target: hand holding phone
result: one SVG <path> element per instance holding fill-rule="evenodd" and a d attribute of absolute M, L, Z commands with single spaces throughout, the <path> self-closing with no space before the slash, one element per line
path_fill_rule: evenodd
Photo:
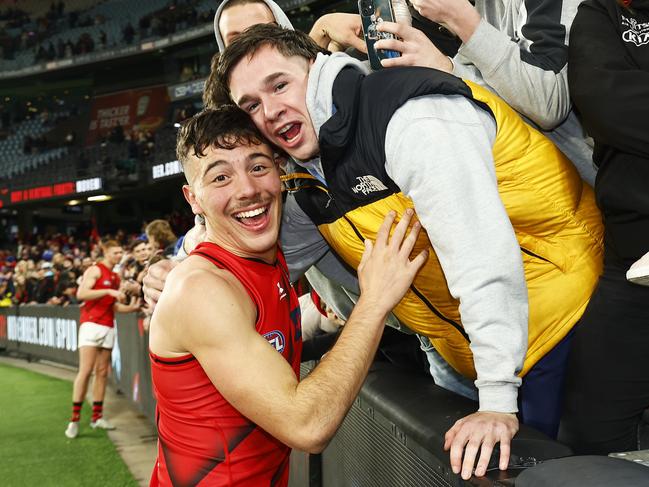
<path fill-rule="evenodd" d="M 365 42 L 367 47 L 368 55 L 372 69 L 377 70 L 382 68 L 381 59 L 387 59 L 401 56 L 398 51 L 388 50 L 377 50 L 374 46 L 375 42 L 381 39 L 394 39 L 395 37 L 391 34 L 377 30 L 377 25 L 384 21 L 395 22 L 395 17 L 390 0 L 358 0 L 358 7 L 362 23 Z"/>

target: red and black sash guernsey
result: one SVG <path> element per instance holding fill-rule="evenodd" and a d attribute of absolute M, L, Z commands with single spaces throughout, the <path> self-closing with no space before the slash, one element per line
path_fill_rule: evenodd
<path fill-rule="evenodd" d="M 116 299 L 109 295 L 100 298 L 92 300 L 85 301 L 80 309 L 80 323 L 90 322 L 110 327 L 114 327 L 114 306 Z M 92 289 L 94 290 L 105 289 L 118 289 L 120 284 L 119 276 L 113 272 L 100 262 L 96 264 L 100 271 L 100 275 Z"/>
<path fill-rule="evenodd" d="M 191 355 L 170 359 L 151 354 L 153 387 L 157 398 L 158 458 L 151 481 L 151 486 L 228 486 L 247 487 L 287 485 L 290 449 L 243 416 L 219 393 L 195 358 Z M 242 284 L 257 307 L 256 331 L 266 339 L 289 362 L 298 377 L 302 349 L 299 302 L 289 282 L 285 260 L 280 251 L 274 264 L 238 257 L 211 243 L 202 243 L 191 253 L 207 259 L 218 267 L 230 271 Z"/>

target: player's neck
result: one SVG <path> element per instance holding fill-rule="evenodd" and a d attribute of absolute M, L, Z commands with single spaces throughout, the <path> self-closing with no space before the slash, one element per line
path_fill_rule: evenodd
<path fill-rule="evenodd" d="M 208 235 L 206 241 L 213 243 L 232 254 L 243 258 L 262 261 L 268 264 L 272 264 L 276 263 L 278 246 L 276 244 L 271 248 L 263 252 L 255 252 L 247 251 L 223 241 L 222 239 L 214 238 Z"/>

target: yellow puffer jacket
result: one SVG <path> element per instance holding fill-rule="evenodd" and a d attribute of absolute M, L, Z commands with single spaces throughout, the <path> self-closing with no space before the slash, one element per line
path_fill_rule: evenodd
<path fill-rule="evenodd" d="M 579 320 L 595 287 L 602 265 L 603 227 L 592 189 L 582 181 L 574 167 L 546 137 L 523 121 L 514 110 L 487 90 L 470 82 L 466 82 L 475 100 L 488 106 L 496 120 L 497 134 L 493 149 L 499 192 L 521 247 L 529 298 L 529 319 L 528 348 L 521 376 L 558 343 Z M 443 272 L 426 234 L 422 231 L 413 255 L 427 247 L 431 257 L 415 280 L 413 286 L 394 311 L 397 317 L 413 331 L 427 336 L 442 356 L 459 372 L 470 379 L 476 375 L 468 338 L 461 324 L 458 302 L 450 295 Z M 375 239 L 377 230 L 388 212 L 395 209 L 398 214 L 414 206 L 412 200 L 396 192 L 380 200 L 351 210 L 333 222 L 318 224 L 319 230 L 336 253 L 350 266 L 357 269 L 363 250 L 363 238 Z M 311 180 L 310 185 L 320 191 L 328 190 L 307 175 L 300 175 Z"/>

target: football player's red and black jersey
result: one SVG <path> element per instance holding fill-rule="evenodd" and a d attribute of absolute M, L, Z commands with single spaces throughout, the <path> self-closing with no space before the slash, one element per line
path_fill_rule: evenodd
<path fill-rule="evenodd" d="M 80 308 L 80 323 L 89 322 L 110 327 L 114 327 L 114 305 L 117 298 L 107 295 L 98 299 L 88 300 L 83 303 Z M 92 289 L 94 290 L 105 289 L 119 289 L 120 284 L 120 280 L 119 276 L 99 261 L 96 265 L 100 271 L 100 275 Z"/>
<path fill-rule="evenodd" d="M 151 481 L 151 486 L 235 486 L 240 487 L 287 486 L 290 449 L 242 415 L 219 393 L 193 355 L 174 358 L 164 358 L 151 354 L 153 387 L 157 399 L 158 457 Z M 230 271 L 244 286 L 257 308 L 256 330 L 289 362 L 298 378 L 302 346 L 299 301 L 289 282 L 285 261 L 280 251 L 275 265 L 236 256 L 211 243 L 201 243 L 192 254 L 206 258 L 220 268 Z"/>

